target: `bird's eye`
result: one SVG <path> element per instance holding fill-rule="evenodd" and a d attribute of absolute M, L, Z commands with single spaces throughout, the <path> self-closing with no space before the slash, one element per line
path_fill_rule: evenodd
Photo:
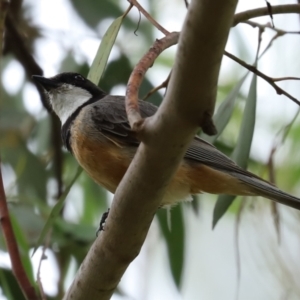
<path fill-rule="evenodd" d="M 75 79 L 76 80 L 84 81 L 84 79 L 81 75 L 77 75 L 74 77 Z"/>

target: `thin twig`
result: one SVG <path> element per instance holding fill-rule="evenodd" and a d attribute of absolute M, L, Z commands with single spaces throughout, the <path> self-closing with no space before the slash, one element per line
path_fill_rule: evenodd
<path fill-rule="evenodd" d="M 262 53 L 261 52 L 260 58 L 270 49 L 273 44 L 274 41 L 281 36 L 282 36 L 281 34 L 277 32 L 272 38 L 267 45 Z"/>
<path fill-rule="evenodd" d="M 165 81 L 164 81 L 159 85 L 149 91 L 143 98 L 143 100 L 145 100 L 151 96 L 153 94 L 159 90 L 163 88 L 167 88 L 170 78 L 171 74 L 171 71 L 168 76 Z"/>
<path fill-rule="evenodd" d="M 254 27 L 263 28 L 267 28 L 272 30 L 280 34 L 280 35 L 289 34 L 300 34 L 300 31 L 288 31 L 284 30 L 274 27 L 271 26 L 270 23 L 262 24 L 252 21 L 243 21 L 239 23 L 250 25 L 250 26 Z"/>
<path fill-rule="evenodd" d="M 240 256 L 239 237 L 239 228 L 241 220 L 242 213 L 247 201 L 246 199 L 242 199 L 242 200 L 238 209 L 235 222 L 234 231 L 235 231 L 234 238 L 236 256 L 237 276 L 237 284 L 236 295 L 236 299 L 239 299 L 239 293 L 241 274 L 241 260 Z"/>
<path fill-rule="evenodd" d="M 269 42 L 267 46 L 266 46 L 264 50 L 259 57 L 260 58 L 269 50 L 275 40 L 280 37 L 286 34 L 300 34 L 300 31 L 288 31 L 276 28 L 271 26 L 270 23 L 262 24 L 256 22 L 250 21 L 244 21 L 240 23 L 249 25 L 255 28 L 257 27 L 261 29 L 265 29 L 267 28 L 272 30 L 276 32 L 276 33 Z"/>
<path fill-rule="evenodd" d="M 136 29 L 135 29 L 134 33 L 137 37 L 138 36 L 137 32 L 139 28 L 141 21 L 141 13 L 139 10 L 139 18 Z"/>
<path fill-rule="evenodd" d="M 273 16 L 272 9 L 272 5 L 268 2 L 270 1 L 265 0 L 265 1 L 267 5 L 268 10 L 272 25 L 273 29 L 275 27 L 274 24 Z"/>
<path fill-rule="evenodd" d="M 277 134 L 276 133 L 276 138 L 270 153 L 268 161 L 269 178 L 272 183 L 276 184 L 275 170 L 274 165 L 274 158 L 275 154 L 280 146 L 284 144 L 284 140 L 285 141 L 292 126 L 296 120 L 300 113 L 300 108 L 298 108 L 297 112 L 293 118 L 289 123 L 279 130 Z M 274 201 L 274 205 L 272 202 L 271 206 L 275 227 L 277 234 L 278 239 L 278 243 L 280 243 L 281 238 L 280 229 L 280 216 L 277 208 L 278 208 L 275 202 Z M 280 141 L 276 141 L 278 136 L 280 135 L 282 134 Z"/>
<path fill-rule="evenodd" d="M 167 35 L 171 32 L 168 31 L 155 20 L 152 17 L 138 2 L 139 1 L 133 0 L 128 0 L 129 2 L 130 3 L 136 7 L 150 22 L 151 23 L 160 31 L 165 35 Z"/>
<path fill-rule="evenodd" d="M 254 10 L 249 10 L 239 13 L 234 16 L 233 27 L 240 23 L 241 22 L 249 20 L 249 19 L 269 15 L 269 11 L 267 7 L 261 7 L 263 8 L 252 9 Z M 298 4 L 289 4 L 287 5 L 280 5 L 272 6 L 272 15 L 279 14 L 284 14 L 295 13 L 299 14 L 300 12 L 300 5 Z"/>
<path fill-rule="evenodd" d="M 153 64 L 155 60 L 163 50 L 167 49 L 173 45 L 177 44 L 179 36 L 179 32 L 172 32 L 160 40 L 156 40 L 153 46 L 149 50 L 141 59 L 138 64 L 134 68 L 128 81 L 126 92 L 126 100 L 125 102 L 126 106 L 126 110 L 129 122 L 132 129 L 137 132 L 139 131 L 143 123 L 143 120 L 141 116 L 139 111 L 138 100 L 138 91 L 142 81 L 146 72 Z"/>
<path fill-rule="evenodd" d="M 224 51 L 224 55 L 225 55 L 238 63 L 250 71 L 258 76 L 263 79 L 271 85 L 279 95 L 284 95 L 290 99 L 297 104 L 300 105 L 300 101 L 275 84 L 276 78 L 275 79 L 268 76 L 261 72 L 255 67 L 252 65 L 248 64 L 242 60 L 230 53 L 226 51 Z"/>
<path fill-rule="evenodd" d="M 289 80 L 300 80 L 300 78 L 298 77 L 281 77 L 277 78 L 273 78 L 271 79 L 275 82 Z"/>
<path fill-rule="evenodd" d="M 45 254 L 46 251 L 50 243 L 51 231 L 49 231 L 46 238 L 45 243 L 43 247 L 41 256 L 38 267 L 37 272 L 37 281 L 39 289 L 42 299 L 43 300 L 47 300 L 46 294 L 45 294 L 41 280 L 41 268 L 43 260 L 47 259 L 47 257 Z"/>
<path fill-rule="evenodd" d="M 0 167 L 0 220 L 3 234 L 6 244 L 8 252 L 9 253 L 13 272 L 18 283 L 26 299 L 31 300 L 37 300 L 39 299 L 34 288 L 31 284 L 28 278 L 21 261 L 20 254 L 11 222 L 8 210 L 4 189 L 1 170 L 1 165 Z"/>
<path fill-rule="evenodd" d="M 258 42 L 257 49 L 255 57 L 255 64 L 253 65 L 257 66 L 257 63 L 259 58 L 259 54 L 261 46 L 262 38 L 262 34 L 263 34 L 265 29 L 263 28 L 259 28 L 258 37 Z"/>

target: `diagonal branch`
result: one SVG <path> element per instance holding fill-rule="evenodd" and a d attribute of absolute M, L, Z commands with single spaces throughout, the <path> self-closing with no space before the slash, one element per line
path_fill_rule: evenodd
<path fill-rule="evenodd" d="M 266 29 L 266 28 L 270 29 L 274 31 L 280 36 L 287 34 L 300 34 L 300 31 L 288 31 L 281 29 L 280 29 L 276 27 L 272 27 L 269 23 L 264 24 L 256 23 L 258 22 L 248 21 L 243 21 L 240 23 L 246 24 L 253 27 L 253 28 L 257 27 L 261 29 Z"/>
<path fill-rule="evenodd" d="M 263 79 L 271 85 L 279 95 L 284 95 L 290 99 L 297 104 L 300 105 L 300 101 L 298 100 L 294 97 L 281 88 L 275 83 L 276 81 L 287 80 L 288 78 L 289 77 L 283 78 L 272 78 L 259 71 L 255 66 L 248 64 L 242 60 L 230 53 L 226 51 L 224 51 L 224 55 L 225 55 L 238 63 L 250 71 L 258 76 Z M 300 79 L 296 77 L 292 77 L 293 80 L 298 80 Z"/>
<path fill-rule="evenodd" d="M 190 142 L 198 128 L 210 122 L 214 108 L 219 70 L 237 2 L 236 0 L 223 0 L 207 1 L 193 0 L 190 4 L 180 39 L 175 63 L 165 99 L 154 116 L 145 120 L 142 142 L 130 166 L 117 189 L 105 227 L 89 251 L 64 299 L 110 299 L 115 289 L 127 267 L 138 254 L 145 239 L 155 213 L 161 202 L 167 186 L 178 167 Z"/>
<path fill-rule="evenodd" d="M 134 0 L 128 0 L 131 4 L 135 6 L 148 20 L 153 25 L 165 35 L 167 35 L 171 32 L 168 31 L 163 27 L 155 20 L 154 19 L 139 3 L 138 1 Z"/>
<path fill-rule="evenodd" d="M 160 84 L 149 91 L 143 98 L 143 100 L 147 100 L 151 95 L 155 93 L 159 90 L 165 88 L 167 88 L 171 75 L 171 71 L 172 72 L 171 70 L 167 78 Z"/>
<path fill-rule="evenodd" d="M 14 232 L 12 226 L 7 205 L 6 197 L 5 195 L 2 177 L 1 168 L 1 163 L 0 166 L 0 221 L 2 230 L 6 245 L 10 258 L 12 266 L 12 270 L 19 285 L 24 295 L 27 300 L 37 300 L 39 299 L 34 288 L 31 284 L 26 273 L 21 260 L 20 254 Z"/>

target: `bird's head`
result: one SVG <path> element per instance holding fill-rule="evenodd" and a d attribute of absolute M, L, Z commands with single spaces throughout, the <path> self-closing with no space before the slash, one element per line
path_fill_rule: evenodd
<path fill-rule="evenodd" d="M 67 120 L 77 109 L 85 104 L 93 98 L 99 98 L 99 99 L 105 95 L 105 93 L 93 83 L 78 73 L 66 72 L 57 75 L 53 77 L 47 78 L 37 75 L 32 75 L 33 79 L 41 85 L 44 89 L 47 100 L 55 113 L 57 114 L 60 119 L 63 125 Z"/>

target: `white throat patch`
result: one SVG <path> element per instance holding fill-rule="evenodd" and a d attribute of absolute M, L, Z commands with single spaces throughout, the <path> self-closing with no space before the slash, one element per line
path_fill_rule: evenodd
<path fill-rule="evenodd" d="M 49 92 L 48 93 L 49 99 L 52 107 L 55 113 L 57 114 L 61 121 L 62 125 L 66 122 L 69 117 L 76 111 L 76 109 L 82 105 L 92 97 L 92 96 L 88 91 L 78 87 L 68 84 L 63 84 L 62 86 Z"/>

